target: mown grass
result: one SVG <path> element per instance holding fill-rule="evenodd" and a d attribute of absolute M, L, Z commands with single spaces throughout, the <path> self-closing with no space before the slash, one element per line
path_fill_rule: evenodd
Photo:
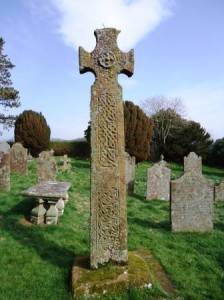
<path fill-rule="evenodd" d="M 11 175 L 11 191 L 7 193 L 0 191 L 0 299 L 9 300 L 23 300 L 48 299 L 61 300 L 72 299 L 71 284 L 71 269 L 75 255 L 89 255 L 89 228 L 90 164 L 88 160 L 78 160 L 72 159 L 72 171 L 58 172 L 58 180 L 71 182 L 72 186 L 69 191 L 69 201 L 65 208 L 65 214 L 60 218 L 58 226 L 25 226 L 20 222 L 28 216 L 33 206 L 33 200 L 21 197 L 20 192 L 36 183 L 35 172 L 35 160 L 29 162 L 29 176 Z M 210 233 L 174 233 L 170 232 L 169 203 L 164 201 L 149 201 L 145 200 L 147 169 L 150 163 L 140 163 L 136 169 L 135 195 L 127 197 L 128 217 L 128 237 L 129 251 L 140 250 L 150 250 L 163 267 L 178 291 L 175 299 L 223 299 L 224 291 L 224 203 L 216 203 L 214 217 L 214 231 Z M 137 300 L 144 300 L 157 298 L 164 299 L 169 299 L 172 295 L 165 295 L 155 283 L 152 289 L 141 291 L 132 288 L 128 294 L 114 297 L 105 297 L 101 299 L 120 300 L 128 299 Z M 212 179 L 216 182 L 224 179 L 224 170 L 204 167 L 205 176 Z M 178 178 L 183 172 L 182 167 L 171 163 L 172 173 L 172 179 Z"/>

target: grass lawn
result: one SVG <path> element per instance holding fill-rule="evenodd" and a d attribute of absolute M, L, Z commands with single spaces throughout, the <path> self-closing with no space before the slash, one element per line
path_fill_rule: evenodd
<path fill-rule="evenodd" d="M 72 299 L 71 286 L 71 270 L 75 255 L 89 255 L 89 227 L 90 165 L 89 160 L 78 160 L 72 159 L 72 170 L 58 173 L 58 180 L 71 182 L 72 186 L 69 191 L 69 201 L 66 205 L 64 215 L 60 217 L 58 226 L 46 226 L 24 225 L 20 222 L 28 216 L 33 206 L 33 200 L 20 196 L 20 192 L 28 188 L 36 183 L 35 172 L 36 160 L 29 162 L 29 176 L 11 175 L 11 192 L 0 192 L 0 299 L 9 300 L 58 300 Z M 140 163 L 136 169 L 135 194 L 131 197 L 127 197 L 128 215 L 128 237 L 129 251 L 142 250 L 150 250 L 156 260 L 162 265 L 178 292 L 174 299 L 220 299 L 224 299 L 224 203 L 215 203 L 214 228 L 213 233 L 174 233 L 170 232 L 169 213 L 169 203 L 164 201 L 146 201 L 145 197 L 146 191 L 146 178 L 148 163 Z M 120 299 L 145 300 L 150 299 L 157 295 L 162 299 L 172 299 L 171 295 L 164 295 L 157 283 L 153 284 L 152 288 L 143 292 L 132 290 L 129 295 L 102 298 L 116 300 Z M 224 179 L 224 170 L 204 167 L 203 172 L 205 176 L 212 179 L 216 182 Z M 171 164 L 172 172 L 172 179 L 178 178 L 182 173 L 182 169 L 179 165 Z"/>

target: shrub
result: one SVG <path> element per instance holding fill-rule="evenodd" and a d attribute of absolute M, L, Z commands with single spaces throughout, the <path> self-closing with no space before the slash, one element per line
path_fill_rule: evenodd
<path fill-rule="evenodd" d="M 24 147 L 28 149 L 32 156 L 37 157 L 41 151 L 49 149 L 50 133 L 50 128 L 47 124 L 45 117 L 40 113 L 35 112 L 31 110 L 26 110 L 18 116 L 15 123 L 15 128 L 14 132 L 15 138 L 15 142 L 21 142 Z"/>

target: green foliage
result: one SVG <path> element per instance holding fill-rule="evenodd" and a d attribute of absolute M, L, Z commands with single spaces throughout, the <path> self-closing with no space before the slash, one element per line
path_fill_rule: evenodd
<path fill-rule="evenodd" d="M 91 134 L 91 122 L 89 121 L 88 123 L 88 127 L 87 128 L 84 132 L 84 136 L 89 144 L 90 145 L 91 144 L 90 140 Z"/>
<path fill-rule="evenodd" d="M 170 108 L 165 108 L 167 109 L 161 109 L 154 114 L 152 116 L 153 130 L 153 134 L 151 146 L 152 147 L 151 156 L 150 158 L 153 160 L 157 160 L 160 158 L 161 154 L 165 155 L 165 150 L 168 144 L 168 148 L 169 146 L 169 138 L 173 137 L 174 132 L 178 132 L 180 127 L 184 125 L 184 121 L 181 117 L 175 110 Z"/>
<path fill-rule="evenodd" d="M 0 105 L 2 105 L 5 110 L 9 108 L 16 108 L 20 106 L 19 97 L 19 92 L 12 87 L 11 75 L 10 71 L 15 67 L 11 62 L 7 55 L 3 55 L 3 47 L 5 42 L 4 42 L 3 38 L 0 38 Z M 13 126 L 14 124 L 15 116 L 13 115 L 5 115 L 4 113 L 0 113 L 0 124 L 4 125 L 3 126 L 3 129 L 7 129 Z M 1 132 L 0 132 L 1 135 L 3 133 Z"/>
<path fill-rule="evenodd" d="M 172 132 L 167 139 L 166 145 L 164 149 L 164 155 L 167 160 L 174 161 L 182 161 L 183 157 L 188 155 L 190 152 L 194 152 L 198 155 L 202 157 L 203 161 L 206 162 L 211 151 L 213 142 L 211 138 L 209 133 L 206 132 L 204 128 L 202 128 L 200 124 L 196 122 L 192 121 L 188 121 L 184 121 L 179 123 L 179 127 L 172 131 Z"/>
<path fill-rule="evenodd" d="M 18 116 L 15 123 L 15 128 L 14 132 L 15 138 L 15 142 L 19 142 L 23 144 L 24 147 L 28 149 L 32 156 L 37 157 L 41 151 L 49 149 L 50 133 L 50 128 L 47 124 L 45 117 L 40 113 L 35 112 L 31 110 L 26 110 Z"/>
<path fill-rule="evenodd" d="M 217 139 L 214 143 L 212 149 L 210 160 L 211 163 L 218 166 L 223 167 L 224 167 L 224 138 L 220 139 Z"/>
<path fill-rule="evenodd" d="M 151 119 L 136 105 L 129 101 L 124 101 L 124 120 L 125 142 L 125 151 L 129 153 L 131 156 L 135 156 L 137 162 L 146 160 L 149 158 L 150 148 L 150 143 L 152 135 L 152 126 Z M 91 124 L 89 121 L 87 129 L 84 131 L 84 135 L 90 145 L 91 128 Z"/>
<path fill-rule="evenodd" d="M 50 148 L 54 150 L 54 155 L 57 156 L 64 155 L 66 154 L 71 157 L 82 158 L 89 158 L 90 156 L 90 146 L 88 142 L 87 141 L 79 140 L 75 141 L 51 141 L 50 144 Z"/>
<path fill-rule="evenodd" d="M 137 162 L 146 160 L 149 158 L 150 150 L 150 143 L 152 136 L 152 123 L 150 118 L 136 105 L 135 105 L 130 101 L 125 101 L 124 106 L 124 116 L 125 138 L 125 149 L 131 156 L 135 156 Z"/>

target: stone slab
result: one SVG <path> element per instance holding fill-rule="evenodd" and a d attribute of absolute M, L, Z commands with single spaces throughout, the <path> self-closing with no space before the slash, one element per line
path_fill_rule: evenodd
<path fill-rule="evenodd" d="M 46 199 L 53 199 L 57 200 L 59 199 L 67 196 L 67 192 L 70 187 L 71 187 L 71 183 L 69 182 L 60 182 L 48 181 L 44 181 L 46 182 L 42 182 L 31 187 L 21 193 L 22 196 L 32 197 Z"/>

